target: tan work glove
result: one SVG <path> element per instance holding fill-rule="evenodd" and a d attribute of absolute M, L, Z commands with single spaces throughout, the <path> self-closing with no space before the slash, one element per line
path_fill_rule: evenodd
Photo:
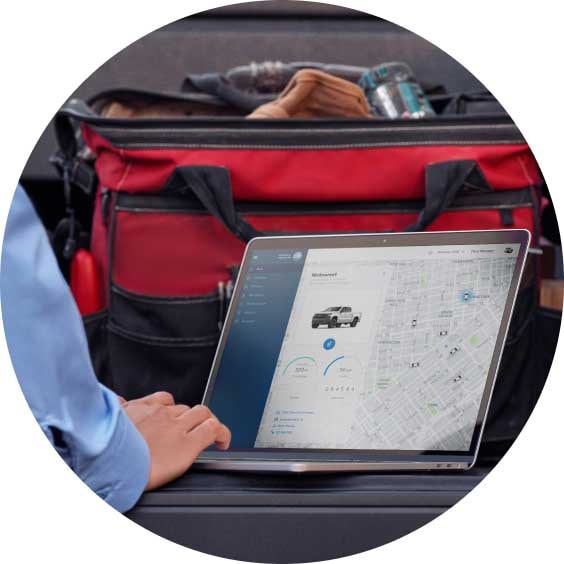
<path fill-rule="evenodd" d="M 317 118 L 328 117 L 369 118 L 373 117 L 364 93 L 358 85 L 315 69 L 303 69 L 296 73 L 276 100 L 261 106 L 247 117 L 252 118 Z"/>

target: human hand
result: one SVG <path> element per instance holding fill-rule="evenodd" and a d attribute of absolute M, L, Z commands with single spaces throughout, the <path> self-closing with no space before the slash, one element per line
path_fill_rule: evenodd
<path fill-rule="evenodd" d="M 123 401 L 122 407 L 144 438 L 149 447 L 151 458 L 150 475 L 145 491 L 154 489 L 182 475 L 192 464 L 196 458 L 204 449 L 213 444 L 223 451 L 229 447 L 231 436 L 229 429 L 219 421 L 206 406 L 198 405 L 192 408 L 182 404 L 175 404 L 172 395 L 166 392 L 158 392 L 148 396 L 130 401 Z"/>

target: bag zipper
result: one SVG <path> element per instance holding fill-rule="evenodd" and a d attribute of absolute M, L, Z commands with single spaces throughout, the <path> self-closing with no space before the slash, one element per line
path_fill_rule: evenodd
<path fill-rule="evenodd" d="M 382 201 L 310 203 L 266 202 L 235 202 L 236 211 L 241 214 L 257 216 L 282 215 L 296 216 L 305 215 L 349 215 L 372 214 L 417 213 L 424 207 L 424 199 L 412 199 L 410 200 Z M 157 192 L 149 194 L 133 194 L 122 192 L 116 192 L 115 207 L 116 211 L 136 213 L 175 213 L 208 214 L 200 202 L 189 197 L 165 196 Z M 491 209 L 504 210 L 534 206 L 530 187 L 516 190 L 472 193 L 460 195 L 449 209 L 459 211 Z"/>
<path fill-rule="evenodd" d="M 469 124 L 453 123 L 444 125 L 419 122 L 418 126 L 383 123 L 356 125 L 332 121 L 329 126 L 323 126 L 318 122 L 296 123 L 290 127 L 287 121 L 280 120 L 275 124 L 270 121 L 267 127 L 249 127 L 250 121 L 239 121 L 235 124 L 223 122 L 205 123 L 193 119 L 187 122 L 149 127 L 130 124 L 126 126 L 92 126 L 94 131 L 112 143 L 116 148 L 127 149 L 152 148 L 215 149 L 270 149 L 307 150 L 369 148 L 435 145 L 496 145 L 525 143 L 523 137 L 513 124 Z"/>
<path fill-rule="evenodd" d="M 96 113 L 86 104 L 79 100 L 72 100 L 56 115 L 60 118 L 74 119 L 87 124 L 96 132 L 107 139 L 118 148 L 165 148 L 282 149 L 337 149 L 429 145 L 513 144 L 526 143 L 518 129 L 508 116 L 456 116 L 400 121 L 362 119 L 304 119 L 250 120 L 243 118 L 219 117 L 156 118 L 144 119 L 105 118 Z"/>

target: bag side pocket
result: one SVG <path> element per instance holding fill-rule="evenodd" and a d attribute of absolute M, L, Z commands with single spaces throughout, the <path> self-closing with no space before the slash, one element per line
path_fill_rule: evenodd
<path fill-rule="evenodd" d="M 108 347 L 114 391 L 127 399 L 132 399 L 162 390 L 170 392 L 178 403 L 193 405 L 201 402 L 219 338 L 219 299 L 217 294 L 174 298 L 139 295 L 114 286 L 111 292 L 111 312 L 108 324 Z"/>

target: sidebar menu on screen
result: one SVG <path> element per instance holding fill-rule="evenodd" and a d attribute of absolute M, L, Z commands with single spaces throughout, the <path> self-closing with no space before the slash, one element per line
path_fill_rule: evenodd
<path fill-rule="evenodd" d="M 239 282 L 239 301 L 236 309 L 232 314 L 232 322 L 221 360 L 221 365 L 216 377 L 210 407 L 220 420 L 230 428 L 233 432 L 231 447 L 236 448 L 248 448 L 253 446 L 274 373 L 303 268 L 307 251 L 301 250 L 267 251 L 250 251 L 248 271 Z"/>

